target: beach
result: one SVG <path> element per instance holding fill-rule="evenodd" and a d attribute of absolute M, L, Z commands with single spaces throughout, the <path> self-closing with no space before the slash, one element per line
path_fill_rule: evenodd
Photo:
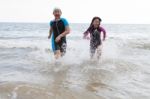
<path fill-rule="evenodd" d="M 56 66 L 53 52 L 51 46 L 51 40 L 47 39 L 48 35 L 49 23 L 0 23 L 0 99 L 150 99 L 150 60 L 150 25 L 138 24 L 104 24 L 103 26 L 107 32 L 107 36 L 106 41 L 103 42 L 103 46 L 101 59 L 97 62 L 90 62 L 89 45 L 89 40 L 84 40 L 82 37 L 84 32 L 90 24 L 70 24 L 71 32 L 67 37 L 67 52 L 65 56 L 60 60 L 60 64 Z"/>

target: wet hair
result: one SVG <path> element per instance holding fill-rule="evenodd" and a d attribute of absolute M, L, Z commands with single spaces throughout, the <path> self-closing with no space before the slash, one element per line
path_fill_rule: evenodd
<path fill-rule="evenodd" d="M 61 9 L 59 8 L 54 8 L 53 13 L 57 11 L 60 11 L 62 13 Z"/>
<path fill-rule="evenodd" d="M 100 22 L 103 20 L 99 17 L 93 17 L 93 18 L 89 27 L 86 32 L 89 31 L 91 32 L 94 28 L 93 24 L 94 20 L 98 19 L 99 21 Z M 99 26 L 100 24 L 99 22 Z"/>
<path fill-rule="evenodd" d="M 92 26 L 94 21 L 94 20 L 98 19 L 100 23 L 102 20 L 100 17 L 94 17 L 91 22 L 90 26 Z"/>

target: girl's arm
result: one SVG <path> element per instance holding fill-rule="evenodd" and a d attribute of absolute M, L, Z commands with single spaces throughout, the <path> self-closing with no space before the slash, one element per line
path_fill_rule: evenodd
<path fill-rule="evenodd" d="M 67 26 L 65 27 L 65 31 L 59 35 L 60 37 L 61 38 L 65 36 L 70 33 L 70 28 L 71 27 Z"/>
<path fill-rule="evenodd" d="M 82 34 L 84 34 L 83 37 L 85 40 L 90 32 L 91 27 L 90 27 Z M 89 38 L 88 37 L 88 39 L 89 39 Z"/>
<path fill-rule="evenodd" d="M 83 38 L 86 39 L 87 35 L 88 37 L 89 31 L 86 31 L 83 33 Z"/>
<path fill-rule="evenodd" d="M 52 38 L 51 37 L 52 32 L 52 28 L 50 26 L 49 33 L 48 39 Z"/>
<path fill-rule="evenodd" d="M 55 41 L 58 42 L 60 41 L 62 37 L 64 37 L 68 34 L 70 33 L 70 29 L 68 25 L 66 28 L 65 26 L 65 31 L 58 36 L 57 37 Z"/>
<path fill-rule="evenodd" d="M 105 40 L 106 36 L 106 30 L 102 27 L 100 27 L 100 29 L 103 33 L 103 42 Z"/>
<path fill-rule="evenodd" d="M 64 18 L 61 18 L 65 26 L 65 31 L 64 32 L 60 34 L 60 38 L 64 37 L 68 34 L 70 33 L 70 29 L 68 21 Z"/>
<path fill-rule="evenodd" d="M 50 24 L 49 32 L 48 39 L 50 39 L 53 31 L 52 26 L 53 22 L 51 20 L 50 22 L 49 26 Z"/>

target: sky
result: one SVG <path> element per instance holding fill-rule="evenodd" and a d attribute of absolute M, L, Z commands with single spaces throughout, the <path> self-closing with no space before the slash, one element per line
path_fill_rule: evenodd
<path fill-rule="evenodd" d="M 67 18 L 67 20 L 71 23 L 90 23 L 91 19 L 95 16 L 97 16 L 101 17 L 103 21 L 102 20 L 103 23 L 118 24 L 150 24 L 150 14 L 149 12 L 150 8 L 149 3 L 150 5 L 150 0 L 0 0 L 0 22 L 48 22 L 54 18 L 52 13 L 54 8 L 58 7 L 62 9 L 62 17 Z"/>

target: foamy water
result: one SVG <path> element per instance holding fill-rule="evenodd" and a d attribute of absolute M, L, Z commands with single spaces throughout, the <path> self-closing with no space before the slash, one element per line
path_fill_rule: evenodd
<path fill-rule="evenodd" d="M 50 40 L 47 39 L 48 31 L 48 24 L 14 23 L 0 23 L 0 99 L 150 99 L 150 57 L 150 25 L 104 25 L 107 31 L 108 36 L 106 40 L 103 44 L 102 56 L 99 62 L 90 61 L 89 52 L 89 40 L 82 40 L 82 34 L 89 24 L 71 24 L 72 31 L 68 36 L 68 45 L 67 52 L 66 56 L 60 59 L 61 64 L 55 64 L 54 57 L 51 48 Z"/>

